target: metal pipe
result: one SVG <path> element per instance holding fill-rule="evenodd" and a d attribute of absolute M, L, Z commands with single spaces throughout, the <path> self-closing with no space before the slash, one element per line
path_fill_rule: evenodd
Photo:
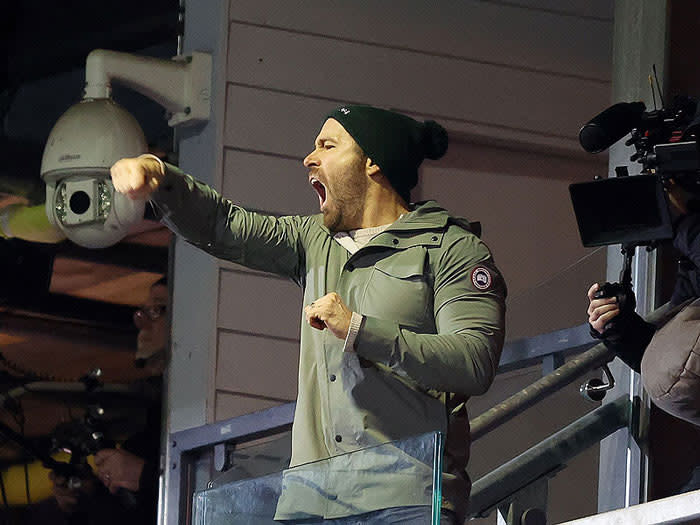
<path fill-rule="evenodd" d="M 518 415 L 528 408 L 549 395 L 561 389 L 590 371 L 611 361 L 616 356 L 602 342 L 592 348 L 572 359 L 551 373 L 480 415 L 470 421 L 471 433 L 471 440 L 474 441 L 493 429 Z M 653 324 L 661 324 L 676 310 L 666 303 L 648 315 L 645 319 Z"/>
<path fill-rule="evenodd" d="M 600 343 L 582 354 L 572 359 L 554 371 L 470 421 L 472 442 L 478 439 L 483 435 L 516 416 L 528 408 L 549 395 L 561 389 L 590 371 L 612 360 L 616 356 L 604 344 Z"/>
<path fill-rule="evenodd" d="M 470 500 L 470 516 L 485 516 L 492 509 L 512 496 L 518 491 L 542 477 L 555 472 L 573 457 L 629 423 L 633 408 L 632 402 L 624 395 L 612 402 L 602 406 L 580 418 L 515 458 L 482 477 L 473 484 Z M 639 405 L 639 399 L 635 397 L 635 405 Z"/>

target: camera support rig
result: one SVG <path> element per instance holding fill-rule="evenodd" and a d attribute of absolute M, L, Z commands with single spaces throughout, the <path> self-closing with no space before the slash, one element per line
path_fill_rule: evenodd
<path fill-rule="evenodd" d="M 591 153 L 597 153 L 606 149 L 630 132 L 630 136 L 625 142 L 625 146 L 634 146 L 635 152 L 630 158 L 630 162 L 642 164 L 640 176 L 630 177 L 627 165 L 614 168 L 617 177 L 570 185 L 571 196 L 583 245 L 589 247 L 620 243 L 623 257 L 623 265 L 618 282 L 603 284 L 593 298 L 615 297 L 621 313 L 635 311 L 636 301 L 632 286 L 632 264 L 637 246 L 645 246 L 648 252 L 653 250 L 661 240 L 673 238 L 673 227 L 668 199 L 665 191 L 671 178 L 693 193 L 700 193 L 700 152 L 697 133 L 700 129 L 700 116 L 697 99 L 685 96 L 676 96 L 670 107 L 647 111 L 643 102 L 620 102 L 605 110 L 583 126 L 578 135 L 583 149 Z M 581 386 L 581 392 L 586 398 L 599 401 L 615 383 L 608 368 L 603 367 L 608 384 L 599 379 L 592 380 Z M 621 321 L 617 318 L 607 323 L 603 330 L 609 330 Z"/>

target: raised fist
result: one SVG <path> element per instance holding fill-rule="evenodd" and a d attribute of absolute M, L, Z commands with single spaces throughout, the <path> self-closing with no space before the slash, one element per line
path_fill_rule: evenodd
<path fill-rule="evenodd" d="M 154 156 L 147 155 L 134 158 L 125 158 L 118 161 L 110 168 L 112 180 L 115 190 L 135 200 L 140 199 L 148 199 L 153 192 L 157 189 L 165 175 L 164 164 Z"/>

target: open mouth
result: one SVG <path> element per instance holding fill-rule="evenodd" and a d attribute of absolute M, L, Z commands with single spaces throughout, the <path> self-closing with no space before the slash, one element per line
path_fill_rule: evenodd
<path fill-rule="evenodd" d="M 314 177 L 311 177 L 310 181 L 309 181 L 311 185 L 318 195 L 319 199 L 319 206 L 322 208 L 326 200 L 326 189 L 324 185 L 320 181 Z"/>

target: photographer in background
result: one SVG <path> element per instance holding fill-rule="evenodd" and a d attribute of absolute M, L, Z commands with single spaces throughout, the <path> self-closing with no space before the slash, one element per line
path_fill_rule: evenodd
<path fill-rule="evenodd" d="M 635 298 L 632 292 L 612 297 L 600 297 L 597 293 L 601 288 L 597 282 L 588 289 L 589 306 L 587 311 L 592 336 L 603 341 L 624 362 L 641 375 L 644 386 L 654 403 L 669 414 L 700 427 L 700 346 L 697 341 L 700 330 L 700 195 L 696 187 L 695 175 L 683 178 L 669 179 L 666 186 L 674 222 L 673 246 L 682 256 L 677 268 L 675 285 L 670 302 L 671 310 L 664 325 L 658 327 L 643 320 L 635 311 Z M 680 491 L 684 492 L 700 488 L 700 467 L 696 467 L 692 477 Z"/>
<path fill-rule="evenodd" d="M 167 311 L 168 299 L 167 278 L 162 278 L 151 286 L 147 303 L 134 313 L 134 322 L 138 329 L 137 348 L 135 356 L 135 366 L 146 369 L 150 375 L 142 381 L 144 391 L 152 402 L 147 408 L 146 422 L 143 430 L 130 437 L 118 448 L 104 448 L 95 454 L 96 471 L 80 481 L 80 487 L 69 486 L 67 479 L 50 472 L 49 477 L 53 484 L 53 498 L 32 506 L 27 511 L 27 525 L 36 525 L 49 523 L 63 525 L 155 524 L 157 519 L 158 483 L 160 464 L 160 443 L 162 375 L 167 365 L 167 355 L 169 331 Z"/>

